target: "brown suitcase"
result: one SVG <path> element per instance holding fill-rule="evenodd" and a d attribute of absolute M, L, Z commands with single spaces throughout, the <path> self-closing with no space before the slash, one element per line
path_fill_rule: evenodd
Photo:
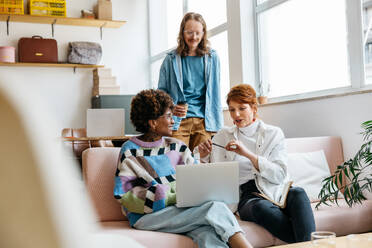
<path fill-rule="evenodd" d="M 21 38 L 18 43 L 19 62 L 25 62 L 48 63 L 58 63 L 58 52 L 57 43 L 55 39 L 44 39 L 40 36 L 32 36 L 32 38 Z"/>

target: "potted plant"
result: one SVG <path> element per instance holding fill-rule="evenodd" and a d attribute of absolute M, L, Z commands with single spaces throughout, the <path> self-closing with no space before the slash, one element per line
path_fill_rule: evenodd
<path fill-rule="evenodd" d="M 265 84 L 261 81 L 258 88 L 258 97 L 257 97 L 259 104 L 264 104 L 268 102 L 268 98 L 267 97 L 270 89 L 270 85 L 269 84 Z"/>
<path fill-rule="evenodd" d="M 372 192 L 372 120 L 361 123 L 361 125 L 364 130 L 362 133 L 364 142 L 355 156 L 337 167 L 334 175 L 328 177 L 323 180 L 322 188 L 319 194 L 320 201 L 316 206 L 317 209 L 321 204 L 329 205 L 327 201 L 338 204 L 337 199 L 338 194 L 342 191 L 346 202 L 351 208 L 353 204 L 360 203 L 366 199 L 365 195 L 362 193 L 367 191 Z M 343 186 L 343 177 L 347 177 L 347 183 Z"/>

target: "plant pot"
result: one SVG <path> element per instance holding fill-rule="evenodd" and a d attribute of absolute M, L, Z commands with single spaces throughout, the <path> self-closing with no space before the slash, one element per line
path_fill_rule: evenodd
<path fill-rule="evenodd" d="M 268 99 L 267 96 L 259 96 L 258 99 L 259 104 L 264 104 L 268 103 Z"/>

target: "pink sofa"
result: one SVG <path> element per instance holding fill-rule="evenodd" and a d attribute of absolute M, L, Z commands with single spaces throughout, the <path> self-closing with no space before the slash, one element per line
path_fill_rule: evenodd
<path fill-rule="evenodd" d="M 147 247 L 185 247 L 197 247 L 195 243 L 188 237 L 181 235 L 131 229 L 129 223 L 121 213 L 120 206 L 113 197 L 114 174 L 120 148 L 91 148 L 83 151 L 83 176 L 101 225 L 107 230 L 129 236 L 137 241 Z M 341 206 L 323 206 L 318 210 L 314 210 L 317 230 L 326 230 L 336 232 L 337 236 L 341 236 L 353 233 L 359 233 L 372 231 L 372 200 L 364 201 L 362 205 L 358 205 L 350 209 L 343 200 L 339 200 Z M 341 140 L 339 137 L 313 137 L 309 138 L 295 138 L 287 139 L 288 152 L 306 152 L 315 151 L 323 149 L 327 158 L 331 171 L 344 161 Z M 242 221 L 237 217 L 238 221 L 245 232 L 247 238 L 254 247 L 266 247 L 275 245 L 284 244 L 284 242 L 275 237 L 263 228 L 251 222 Z M 317 203 L 312 203 L 313 209 Z"/>

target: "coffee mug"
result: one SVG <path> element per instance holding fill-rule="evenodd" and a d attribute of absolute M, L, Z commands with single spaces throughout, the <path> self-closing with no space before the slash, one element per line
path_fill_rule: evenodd
<path fill-rule="evenodd" d="M 182 118 L 186 117 L 188 108 L 188 104 L 185 102 L 178 102 L 177 105 L 182 106 L 185 110 L 185 114 L 182 116 L 178 116 L 180 117 L 184 117 Z"/>

